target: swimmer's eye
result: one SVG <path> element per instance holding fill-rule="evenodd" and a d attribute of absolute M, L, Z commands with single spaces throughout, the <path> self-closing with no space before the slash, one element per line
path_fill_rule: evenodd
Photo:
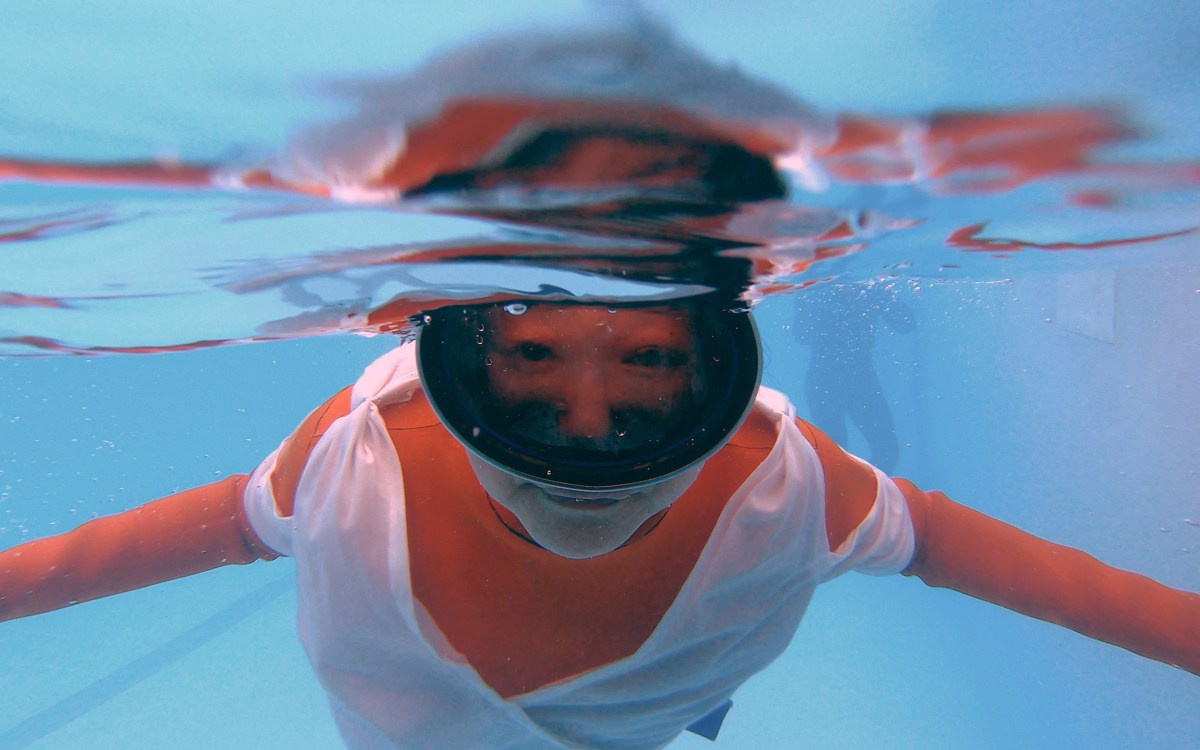
<path fill-rule="evenodd" d="M 539 362 L 548 359 L 552 354 L 551 349 L 544 345 L 533 342 L 524 342 L 519 345 L 518 350 L 521 357 L 526 360 L 532 362 Z"/>
<path fill-rule="evenodd" d="M 634 352 L 625 362 L 642 367 L 654 368 L 665 367 L 673 368 L 685 365 L 688 360 L 686 353 L 676 350 L 665 350 L 655 347 L 650 347 Z"/>

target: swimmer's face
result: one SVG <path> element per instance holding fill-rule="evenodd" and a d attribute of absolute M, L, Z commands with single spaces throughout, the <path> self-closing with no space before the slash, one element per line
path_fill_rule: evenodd
<path fill-rule="evenodd" d="M 516 435 L 542 444 L 609 452 L 652 446 L 685 418 L 705 387 L 698 366 L 698 348 L 691 318 L 685 310 L 669 307 L 611 310 L 605 307 L 542 305 L 531 305 L 519 315 L 495 307 L 485 315 L 486 381 L 497 419 L 504 419 Z M 591 557 L 612 551 L 628 540 L 644 522 L 679 498 L 697 476 L 699 467 L 645 488 L 585 491 L 553 487 L 508 473 L 475 458 L 471 460 L 481 481 L 493 498 L 514 513 L 537 543 L 558 554 L 573 558 Z"/>
<path fill-rule="evenodd" d="M 689 316 L 682 309 L 662 308 L 612 310 L 599 307 L 534 305 L 518 316 L 497 308 L 489 312 L 486 354 L 490 363 L 486 371 L 491 393 L 513 432 L 544 444 L 560 446 L 583 445 L 593 449 L 609 450 L 632 449 L 655 441 L 683 415 L 683 410 L 696 399 L 698 387 L 696 339 Z"/>

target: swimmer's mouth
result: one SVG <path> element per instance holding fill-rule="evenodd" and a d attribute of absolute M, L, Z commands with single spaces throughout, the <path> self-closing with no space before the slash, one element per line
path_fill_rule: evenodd
<path fill-rule="evenodd" d="M 586 509 L 595 509 L 608 507 L 627 498 L 623 497 L 588 497 L 568 496 L 545 492 L 546 496 L 556 503 L 564 507 L 583 510 Z"/>

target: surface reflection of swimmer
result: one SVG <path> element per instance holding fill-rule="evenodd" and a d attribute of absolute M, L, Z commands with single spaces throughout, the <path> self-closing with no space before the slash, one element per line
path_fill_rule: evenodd
<path fill-rule="evenodd" d="M 867 442 L 871 462 L 888 473 L 894 470 L 900 455 L 893 417 L 875 368 L 873 354 L 880 325 L 885 324 L 895 332 L 906 333 L 915 327 L 912 309 L 895 294 L 895 290 L 881 282 L 848 284 L 818 284 L 805 289 L 796 299 L 793 330 L 796 340 L 810 346 L 810 359 L 805 382 L 805 394 L 811 420 L 839 444 L 846 445 L 849 423 L 857 428 Z"/>

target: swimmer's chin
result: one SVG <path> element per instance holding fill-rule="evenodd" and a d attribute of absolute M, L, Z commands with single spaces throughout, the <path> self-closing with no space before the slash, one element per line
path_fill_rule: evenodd
<path fill-rule="evenodd" d="M 565 558 L 578 559 L 595 557 L 611 552 L 631 539 L 645 521 L 679 498 L 699 473 L 699 468 L 646 487 L 574 492 L 568 488 L 541 486 L 498 468 L 472 454 L 467 454 L 483 488 L 496 503 L 513 513 L 533 541 L 547 550 Z M 596 502 L 579 502 L 578 498 Z"/>
<path fill-rule="evenodd" d="M 528 486 L 529 496 L 537 498 L 542 511 L 517 515 L 534 541 L 547 550 L 561 557 L 578 560 L 598 557 L 614 551 L 628 541 L 643 521 L 644 512 L 636 501 L 637 492 L 615 497 L 608 496 L 584 497 L 552 493 L 541 487 Z"/>
<path fill-rule="evenodd" d="M 628 496 L 576 496 L 553 493 L 544 490 L 540 493 L 550 501 L 562 507 L 574 510 L 587 511 L 608 508 L 628 498 Z"/>

